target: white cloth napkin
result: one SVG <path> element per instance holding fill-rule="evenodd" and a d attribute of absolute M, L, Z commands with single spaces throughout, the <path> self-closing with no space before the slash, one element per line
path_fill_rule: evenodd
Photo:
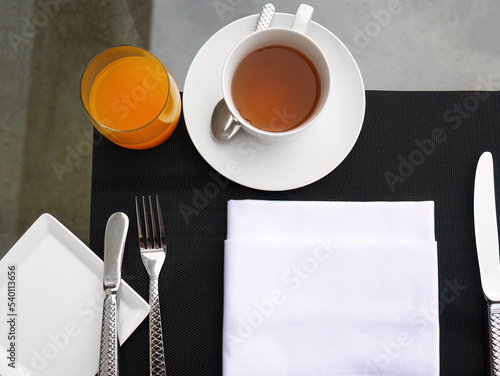
<path fill-rule="evenodd" d="M 225 281 L 223 337 L 223 376 L 300 375 L 439 375 L 439 352 L 437 248 L 434 238 L 433 202 L 383 202 L 365 203 L 341 202 L 233 201 L 228 202 L 228 235 L 225 245 Z"/>

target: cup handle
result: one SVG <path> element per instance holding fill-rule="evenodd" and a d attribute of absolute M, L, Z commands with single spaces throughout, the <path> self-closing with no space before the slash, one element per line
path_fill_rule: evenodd
<path fill-rule="evenodd" d="M 306 4 L 300 4 L 296 14 L 291 28 L 301 33 L 305 33 L 314 12 L 314 8 Z"/>

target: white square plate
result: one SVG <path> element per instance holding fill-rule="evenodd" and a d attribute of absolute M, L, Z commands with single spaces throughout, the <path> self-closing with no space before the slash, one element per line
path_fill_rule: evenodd
<path fill-rule="evenodd" d="M 102 287 L 103 261 L 50 214 L 43 214 L 37 220 L 0 261 L 0 375 L 5 376 L 37 375 L 64 376 L 95 376 L 98 371 L 102 307 L 105 294 Z M 122 344 L 149 313 L 149 305 L 123 280 L 119 292 L 119 337 Z"/>

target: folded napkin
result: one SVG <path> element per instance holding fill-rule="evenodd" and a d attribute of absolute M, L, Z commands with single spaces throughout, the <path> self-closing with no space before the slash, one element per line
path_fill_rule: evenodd
<path fill-rule="evenodd" d="M 439 375 L 439 351 L 437 249 L 434 237 L 433 202 L 376 202 L 372 203 L 332 202 L 232 201 L 228 202 L 228 235 L 225 245 L 225 281 L 223 337 L 223 372 L 224 376 L 247 375 L 251 376 L 270 375 Z"/>

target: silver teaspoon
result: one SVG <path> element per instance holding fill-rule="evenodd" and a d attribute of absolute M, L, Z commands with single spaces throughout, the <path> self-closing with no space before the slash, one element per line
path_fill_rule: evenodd
<path fill-rule="evenodd" d="M 211 120 L 211 133 L 214 140 L 218 142 L 224 142 L 230 139 L 239 131 L 241 124 L 237 119 L 233 117 L 226 104 L 223 97 L 218 103 L 214 109 Z M 269 27 L 275 12 L 275 8 L 273 4 L 267 2 L 263 7 L 259 15 L 254 32 Z"/>

